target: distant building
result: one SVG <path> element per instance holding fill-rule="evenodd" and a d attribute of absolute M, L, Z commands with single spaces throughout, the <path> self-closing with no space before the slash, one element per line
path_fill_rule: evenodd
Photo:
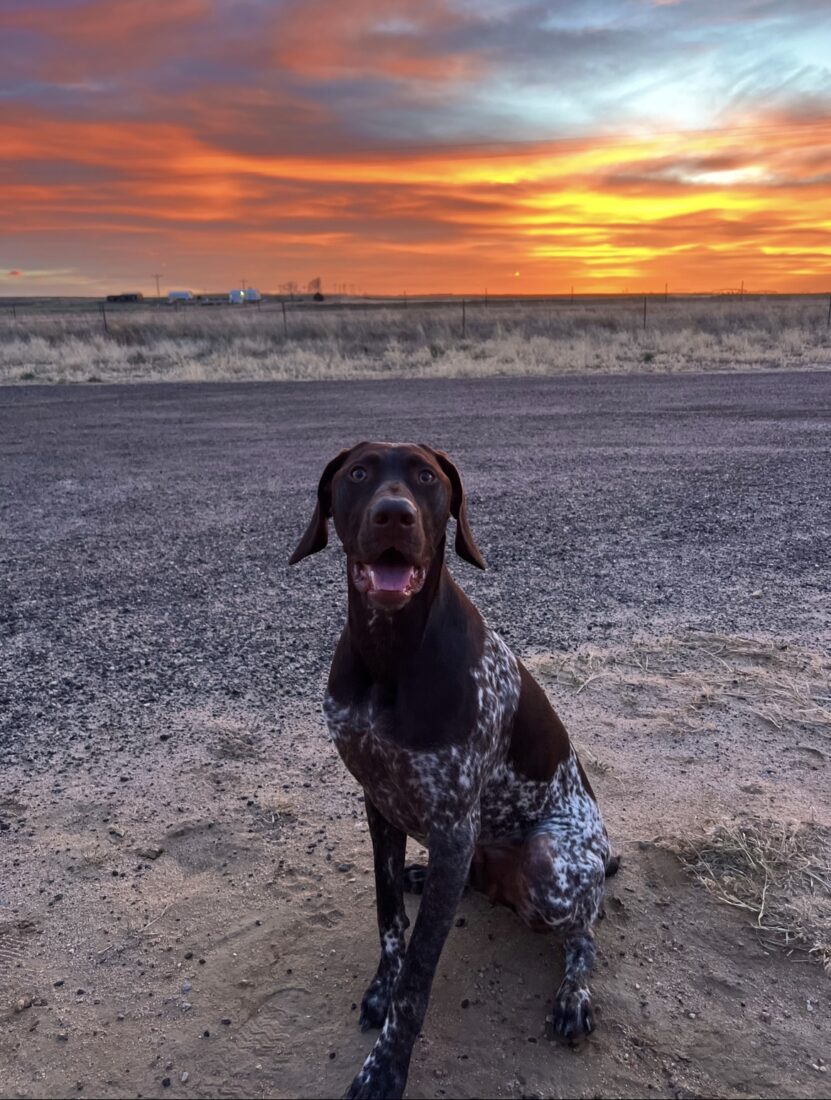
<path fill-rule="evenodd" d="M 230 291 L 228 297 L 229 302 L 233 304 L 242 304 L 261 301 L 261 293 L 255 288 L 249 287 L 243 290 L 238 288 Z"/>
<path fill-rule="evenodd" d="M 194 301 L 194 295 L 192 291 L 188 290 L 173 290 L 168 292 L 167 298 L 169 304 L 182 301 Z"/>
<path fill-rule="evenodd" d="M 248 287 L 245 291 L 245 302 L 259 302 L 261 299 L 261 294 L 256 288 Z"/>
<path fill-rule="evenodd" d="M 229 292 L 228 301 L 233 304 L 243 304 L 245 301 L 245 292 L 241 289 L 233 289 Z"/>
<path fill-rule="evenodd" d="M 116 303 L 137 302 L 142 301 L 144 296 L 141 292 L 124 292 L 117 294 L 111 294 L 106 296 L 106 301 Z"/>

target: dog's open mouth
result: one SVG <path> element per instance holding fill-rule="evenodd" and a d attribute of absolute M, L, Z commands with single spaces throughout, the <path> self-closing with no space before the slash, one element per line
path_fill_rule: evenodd
<path fill-rule="evenodd" d="M 388 549 L 374 562 L 353 561 L 350 565 L 353 583 L 359 591 L 368 595 L 372 601 L 383 606 L 395 606 L 400 605 L 420 590 L 424 583 L 426 573 L 423 567 L 410 563 L 400 551 L 393 549 Z"/>

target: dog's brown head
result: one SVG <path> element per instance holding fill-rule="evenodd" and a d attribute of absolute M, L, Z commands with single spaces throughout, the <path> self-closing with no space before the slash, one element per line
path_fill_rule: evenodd
<path fill-rule="evenodd" d="M 467 518 L 464 490 L 459 472 L 445 453 L 424 445 L 363 442 L 343 451 L 327 464 L 318 486 L 317 501 L 311 522 L 290 559 L 290 565 L 326 547 L 328 540 L 328 521 L 331 517 L 347 554 L 350 579 L 357 590 L 374 606 L 394 611 L 403 607 L 424 585 L 430 566 L 442 547 L 448 520 L 451 515 L 457 520 L 455 547 L 460 556 L 483 570 L 486 566 L 473 538 Z"/>

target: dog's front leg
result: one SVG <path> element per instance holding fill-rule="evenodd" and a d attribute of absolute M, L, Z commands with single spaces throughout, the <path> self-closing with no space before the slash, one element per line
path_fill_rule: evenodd
<path fill-rule="evenodd" d="M 477 830 L 472 816 L 462 822 L 432 834 L 428 839 L 430 857 L 420 909 L 398 978 L 394 986 L 384 1027 L 365 1063 L 346 1094 L 346 1100 L 362 1098 L 398 1098 L 403 1095 L 413 1046 L 421 1028 L 436 967 L 467 879 L 474 849 Z"/>
<path fill-rule="evenodd" d="M 409 923 L 405 909 L 403 895 L 403 874 L 406 844 L 406 834 L 389 823 L 379 812 L 367 796 L 366 811 L 373 845 L 377 915 L 382 954 L 376 975 L 364 995 L 361 1007 L 360 1024 L 362 1030 L 382 1026 L 387 1015 L 393 986 L 400 971 L 405 951 L 405 931 Z"/>

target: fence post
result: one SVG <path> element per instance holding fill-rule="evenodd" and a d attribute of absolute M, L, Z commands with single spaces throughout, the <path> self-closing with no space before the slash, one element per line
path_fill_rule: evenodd
<path fill-rule="evenodd" d="M 464 298 L 462 301 L 462 338 L 464 339 L 466 336 L 466 304 Z"/>
<path fill-rule="evenodd" d="M 287 324 L 286 310 L 285 301 L 281 301 L 283 321 L 284 334 L 284 338 L 287 338 L 288 335 Z"/>
<path fill-rule="evenodd" d="M 108 333 L 108 326 L 105 306 L 102 302 L 101 309 L 103 322 L 105 333 L 109 334 Z"/>
<path fill-rule="evenodd" d="M 13 302 L 12 307 L 13 317 L 15 321 L 17 320 L 16 307 L 16 306 Z"/>

